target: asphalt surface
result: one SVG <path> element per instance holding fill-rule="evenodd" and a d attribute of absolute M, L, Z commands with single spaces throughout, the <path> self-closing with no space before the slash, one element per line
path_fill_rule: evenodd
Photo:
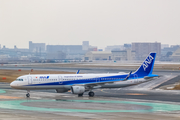
<path fill-rule="evenodd" d="M 114 97 L 108 94 L 107 93 L 105 98 L 103 91 L 102 93 L 95 91 L 96 93 L 102 95 L 97 95 L 92 98 L 85 94 L 83 97 L 78 97 L 75 95 L 64 93 L 53 93 L 47 92 L 31 91 L 31 97 L 27 99 L 28 98 L 24 97 L 27 91 L 7 89 L 5 90 L 0 90 L 0 119 L 15 120 L 35 120 L 33 119 L 42 120 L 57 120 L 61 119 L 76 120 L 92 119 L 99 120 L 116 120 L 123 119 L 130 120 L 135 119 L 142 120 L 146 119 L 149 120 L 153 119 L 174 120 L 178 120 L 180 111 L 180 104 L 176 102 L 155 101 L 150 100 L 132 99 Z M 114 91 L 111 91 L 111 95 L 112 93 Z"/>
<path fill-rule="evenodd" d="M 173 84 L 178 83 L 180 83 L 180 75 L 179 75 L 175 77 L 170 80 L 168 80 L 168 81 L 161 84 L 155 87 L 154 89 L 160 88 L 160 87 Z"/>

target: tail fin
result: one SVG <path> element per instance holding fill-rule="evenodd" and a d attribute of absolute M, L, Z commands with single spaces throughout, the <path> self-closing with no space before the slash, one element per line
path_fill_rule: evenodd
<path fill-rule="evenodd" d="M 146 76 L 147 75 L 152 74 L 153 69 L 156 55 L 156 53 L 150 53 L 140 67 L 136 70 L 134 74 Z"/>

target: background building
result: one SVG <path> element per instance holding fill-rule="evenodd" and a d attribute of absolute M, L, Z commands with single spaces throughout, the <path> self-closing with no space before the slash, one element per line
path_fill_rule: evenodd
<path fill-rule="evenodd" d="M 89 41 L 83 41 L 82 48 L 82 50 L 87 51 L 89 48 Z"/>
<path fill-rule="evenodd" d="M 179 48 L 174 52 L 173 53 L 171 57 L 172 61 L 175 61 L 180 62 L 180 48 Z"/>
<path fill-rule="evenodd" d="M 117 51 L 124 50 L 124 46 L 122 45 L 114 45 L 112 46 L 107 46 L 105 49 L 105 51 L 110 51 L 108 52 L 115 50 Z"/>
<path fill-rule="evenodd" d="M 93 60 L 111 60 L 112 53 L 111 52 L 99 51 L 89 51 L 91 52 L 87 52 L 84 57 L 84 60 L 92 61 Z"/>
<path fill-rule="evenodd" d="M 161 49 L 168 48 L 169 48 L 169 44 L 161 44 Z"/>
<path fill-rule="evenodd" d="M 170 45 L 172 46 L 168 47 L 167 46 L 162 49 L 161 50 L 161 56 L 160 61 L 169 61 L 173 60 L 173 57 L 171 57 L 174 52 L 180 48 L 180 46 L 178 45 Z"/>
<path fill-rule="evenodd" d="M 47 45 L 47 47 L 45 43 L 34 43 L 31 41 L 29 41 L 29 49 L 21 49 L 14 45 L 14 48 L 7 48 L 4 44 L 0 50 L 0 62 L 5 63 L 1 61 L 11 61 L 7 63 L 11 63 L 13 62 L 15 63 L 23 60 L 25 62 L 38 62 L 51 60 L 52 61 L 54 60 L 58 62 L 58 60 L 90 60 L 88 61 L 95 60 L 106 60 L 125 61 L 144 60 L 145 57 L 151 52 L 156 52 L 157 54 L 157 59 L 161 61 L 179 61 L 179 51 L 180 45 L 171 45 L 170 48 L 168 44 L 163 44 L 155 42 L 156 43 L 136 43 L 120 45 L 108 46 L 106 48 L 104 52 L 103 49 L 98 49 L 98 47 L 89 45 L 89 41 L 84 41 L 83 40 L 82 45 Z"/>
<path fill-rule="evenodd" d="M 160 57 L 161 53 L 161 43 L 160 43 L 154 42 L 156 43 L 132 43 L 132 50 L 136 52 L 136 59 L 139 60 L 143 60 L 146 56 L 147 58 L 147 55 L 151 52 L 156 52 L 157 54 L 157 59 Z"/>
<path fill-rule="evenodd" d="M 135 60 L 135 51 L 133 51 L 130 49 L 128 50 L 120 50 L 122 51 L 115 50 L 111 51 L 112 53 L 112 59 L 116 61 L 130 61 Z"/>
<path fill-rule="evenodd" d="M 47 45 L 47 52 L 48 54 L 53 53 L 62 52 L 66 54 L 66 59 L 70 59 L 81 60 L 86 52 L 87 51 L 83 51 L 82 49 L 82 45 Z"/>
<path fill-rule="evenodd" d="M 46 44 L 44 43 L 32 43 L 32 41 L 29 41 L 29 50 L 30 52 L 34 52 L 38 53 L 45 52 Z"/>
<path fill-rule="evenodd" d="M 98 51 L 98 50 L 97 46 L 89 46 L 88 52 L 89 51 Z"/>
<path fill-rule="evenodd" d="M 46 59 L 51 60 L 62 60 L 66 59 L 66 54 L 64 52 L 58 51 L 57 52 L 49 53 L 47 53 L 47 55 Z"/>

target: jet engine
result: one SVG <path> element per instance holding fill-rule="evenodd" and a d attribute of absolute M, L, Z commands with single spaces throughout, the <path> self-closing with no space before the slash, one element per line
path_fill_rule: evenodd
<path fill-rule="evenodd" d="M 68 89 L 56 89 L 56 92 L 59 93 L 63 93 L 68 91 Z"/>
<path fill-rule="evenodd" d="M 85 92 L 85 87 L 83 86 L 72 86 L 71 88 L 71 92 L 74 94 L 81 94 Z"/>

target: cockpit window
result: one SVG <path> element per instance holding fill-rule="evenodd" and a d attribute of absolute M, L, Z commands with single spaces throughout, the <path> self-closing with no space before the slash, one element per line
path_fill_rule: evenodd
<path fill-rule="evenodd" d="M 14 81 L 23 81 L 23 79 L 17 79 Z"/>

